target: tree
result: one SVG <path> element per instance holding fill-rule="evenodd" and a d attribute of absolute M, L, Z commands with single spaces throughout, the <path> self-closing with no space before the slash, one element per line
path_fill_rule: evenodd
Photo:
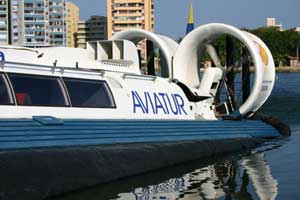
<path fill-rule="evenodd" d="M 293 29 L 288 30 L 284 31 L 280 31 L 276 28 L 267 28 L 263 27 L 265 28 L 260 28 L 252 30 L 247 30 L 250 32 L 256 35 L 264 41 L 269 48 L 274 58 L 274 60 L 277 67 L 281 62 L 284 64 L 288 64 L 289 61 L 288 56 L 296 56 L 296 51 L 298 46 L 299 48 L 300 44 L 300 34 Z"/>

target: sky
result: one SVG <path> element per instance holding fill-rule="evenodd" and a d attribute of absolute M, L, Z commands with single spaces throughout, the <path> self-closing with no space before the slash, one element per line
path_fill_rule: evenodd
<path fill-rule="evenodd" d="M 261 27 L 266 25 L 266 18 L 270 17 L 274 17 L 277 19 L 277 23 L 282 23 L 285 29 L 300 26 L 300 0 L 154 0 L 155 8 L 155 26 L 154 28 L 156 33 L 167 35 L 175 39 L 177 39 L 185 34 L 188 15 L 189 6 L 192 1 L 194 11 L 195 27 L 205 24 L 215 22 L 221 22 L 236 26 L 240 28 L 254 28 Z M 106 0 L 69 0 L 75 3 L 80 7 L 80 15 L 81 19 L 86 19 L 93 15 L 106 15 Z"/>

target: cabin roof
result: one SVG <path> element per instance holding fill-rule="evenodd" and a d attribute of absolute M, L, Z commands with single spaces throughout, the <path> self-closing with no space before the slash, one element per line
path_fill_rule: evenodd
<path fill-rule="evenodd" d="M 103 57 L 98 49 L 88 48 L 88 49 L 61 47 L 30 48 L 14 46 L 0 46 L 0 51 L 4 53 L 6 62 L 10 62 L 24 64 L 28 64 L 48 66 L 65 67 L 70 68 L 93 69 L 119 72 L 140 74 L 139 67 L 135 65 L 138 63 L 134 58 L 134 55 L 128 58 L 120 59 L 97 59 Z M 128 49 L 129 53 L 133 55 L 136 54 L 135 49 L 130 46 L 131 48 Z M 96 42 L 97 46 L 101 46 L 102 43 Z M 107 41 L 105 41 L 105 45 L 107 46 Z"/>

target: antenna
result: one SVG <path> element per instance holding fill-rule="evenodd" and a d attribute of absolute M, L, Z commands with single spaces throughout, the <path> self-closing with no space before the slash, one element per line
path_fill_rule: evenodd
<path fill-rule="evenodd" d="M 55 60 L 55 63 L 54 61 L 53 65 L 55 68 L 57 66 L 57 62 L 59 61 Z"/>

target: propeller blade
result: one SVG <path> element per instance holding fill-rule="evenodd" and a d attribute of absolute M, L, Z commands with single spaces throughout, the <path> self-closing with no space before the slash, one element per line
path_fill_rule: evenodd
<path fill-rule="evenodd" d="M 148 75 L 155 75 L 154 58 L 154 45 L 152 41 L 148 40 L 146 42 L 147 56 L 147 60 L 146 62 Z"/>
<path fill-rule="evenodd" d="M 221 62 L 219 58 L 216 50 L 212 45 L 208 44 L 206 46 L 206 50 L 215 66 L 221 68 L 223 70 L 224 70 L 223 65 L 222 67 Z"/>
<path fill-rule="evenodd" d="M 243 99 L 243 103 L 247 100 L 250 95 L 250 60 L 247 52 L 243 47 L 242 59 L 241 57 L 242 69 L 242 85 Z"/>
<path fill-rule="evenodd" d="M 236 109 L 235 97 L 234 90 L 234 84 L 235 74 L 233 66 L 234 66 L 234 62 L 233 49 L 234 51 L 233 44 L 234 46 L 233 41 L 231 37 L 227 36 L 226 39 L 226 62 L 227 72 L 225 80 L 225 83 L 227 88 L 228 102 L 230 106 L 232 111 Z"/>
<path fill-rule="evenodd" d="M 227 72 L 225 68 L 222 65 L 218 55 L 217 51 L 215 47 L 209 44 L 206 45 L 206 50 L 213 63 L 215 67 L 220 68 L 223 72 L 224 76 L 223 74 L 223 84 L 226 80 L 226 76 Z M 215 96 L 215 102 L 220 102 L 220 92 L 222 91 L 219 91 Z M 225 83 L 225 87 L 227 95 L 228 97 L 228 91 Z"/>

